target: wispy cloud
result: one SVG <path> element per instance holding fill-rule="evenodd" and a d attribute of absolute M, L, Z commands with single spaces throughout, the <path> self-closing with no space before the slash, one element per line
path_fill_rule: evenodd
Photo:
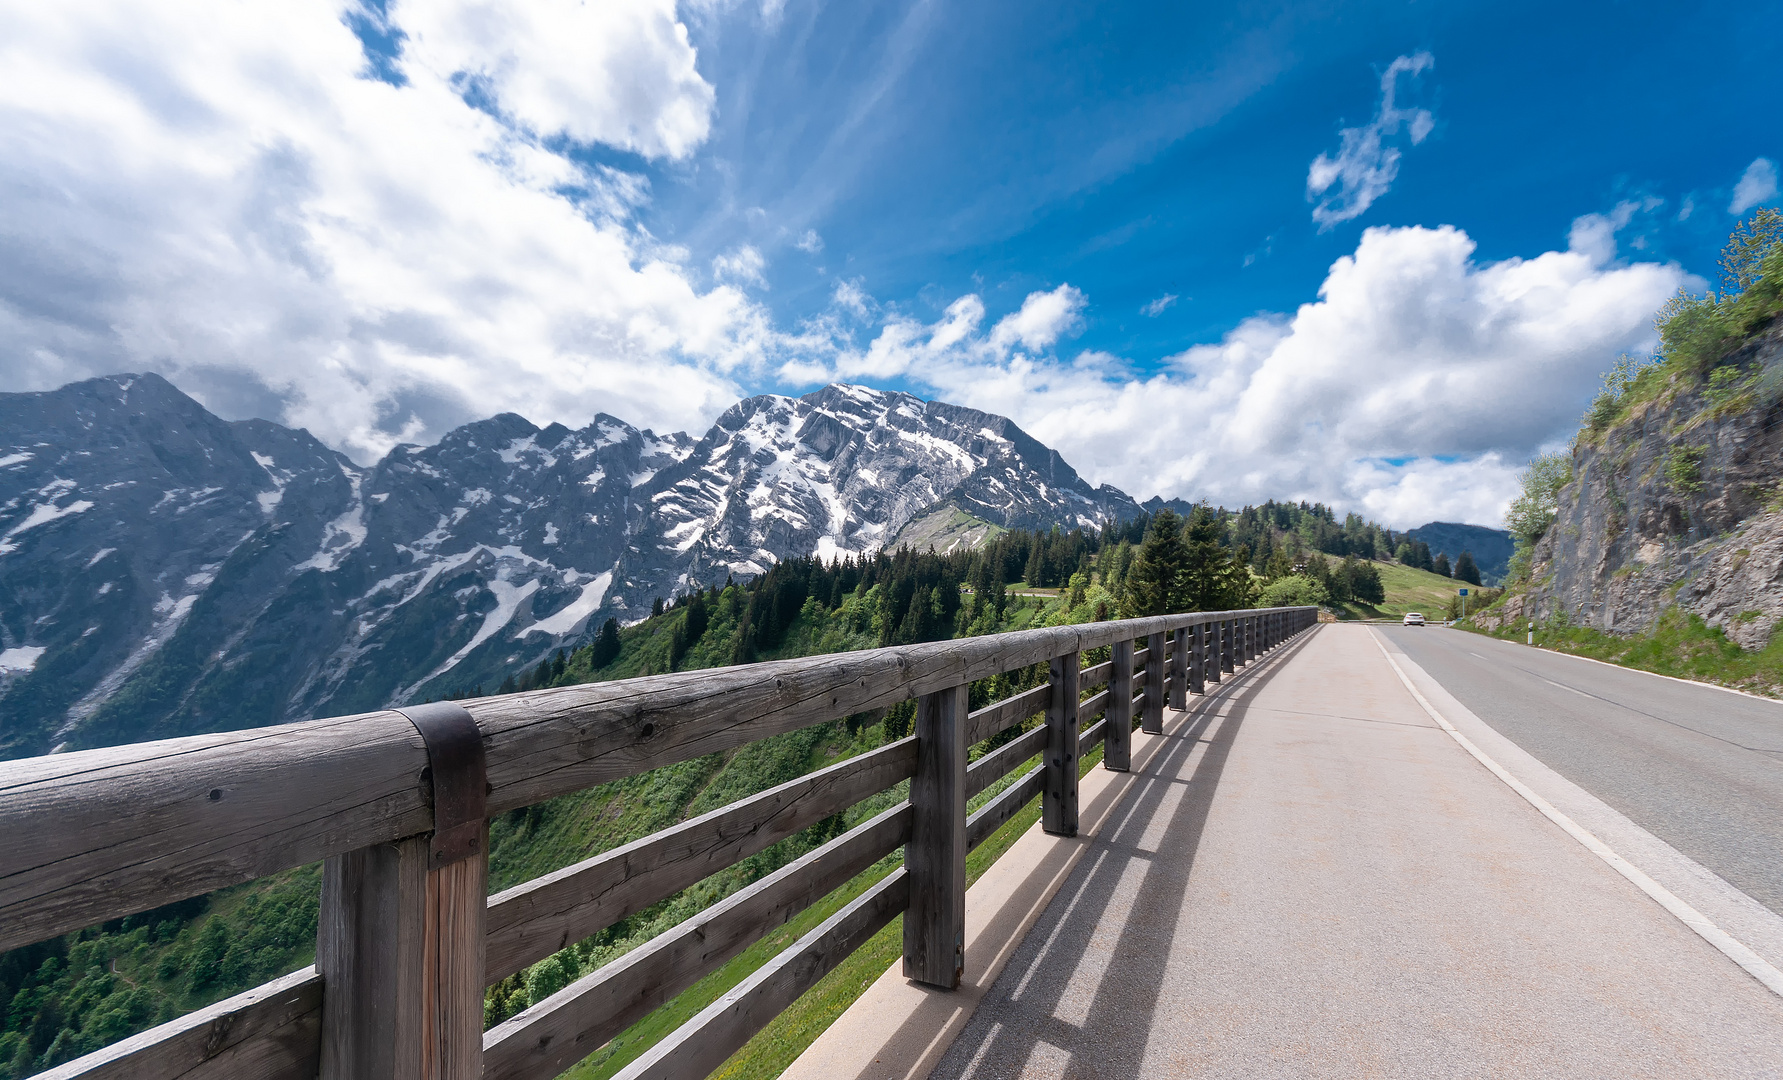
<path fill-rule="evenodd" d="M 824 242 L 821 236 L 813 229 L 806 229 L 794 243 L 794 247 L 809 254 L 818 254 L 824 250 Z"/>
<path fill-rule="evenodd" d="M 718 255 L 712 261 L 713 271 L 715 279 L 742 282 L 765 288 L 767 283 L 764 273 L 767 263 L 758 249 L 749 245 L 742 245 L 731 253 Z"/>
<path fill-rule="evenodd" d="M 1416 76 L 1435 64 L 1430 52 L 1397 57 L 1382 75 L 1380 100 L 1374 119 L 1366 126 L 1341 130 L 1341 146 L 1335 158 L 1322 152 L 1310 166 L 1307 182 L 1307 200 L 1317 200 L 1311 215 L 1322 231 L 1359 216 L 1390 188 L 1397 175 L 1402 151 L 1388 142 L 1404 129 L 1412 146 L 1421 143 L 1434 128 L 1434 118 L 1429 110 L 1419 108 L 1405 109 L 1395 105 L 1400 75 Z"/>
<path fill-rule="evenodd" d="M 1166 293 L 1141 307 L 1141 314 L 1154 318 L 1176 304 L 1179 298 L 1176 294 Z"/>
<path fill-rule="evenodd" d="M 1771 200 L 1778 194 L 1779 186 L 1778 170 L 1776 164 L 1767 158 L 1759 157 L 1748 166 L 1735 186 L 1732 199 L 1729 206 L 1729 212 L 1736 215 L 1741 214 L 1752 207 Z"/>

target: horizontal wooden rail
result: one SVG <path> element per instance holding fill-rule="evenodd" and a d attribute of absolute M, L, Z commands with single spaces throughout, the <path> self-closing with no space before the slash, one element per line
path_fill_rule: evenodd
<path fill-rule="evenodd" d="M 978 794 L 1022 763 L 1044 750 L 1047 740 L 1045 727 L 1036 727 L 982 757 L 967 768 L 966 795 L 968 799 Z"/>
<path fill-rule="evenodd" d="M 488 1080 L 522 1080 L 555 1076 L 785 922 L 909 840 L 911 817 L 909 803 L 901 803 L 700 913 L 493 1028 L 484 1035 L 484 1077 Z"/>
<path fill-rule="evenodd" d="M 1031 716 L 1044 711 L 1050 701 L 1051 689 L 1050 684 L 1043 684 L 967 714 L 965 739 L 968 746 L 974 745 Z"/>
<path fill-rule="evenodd" d="M 709 1075 L 775 1017 L 910 905 L 910 884 L 907 872 L 900 868 L 869 889 L 619 1072 L 614 1080 L 682 1080 Z"/>
<path fill-rule="evenodd" d="M 313 1080 L 317 1073 L 322 1023 L 323 981 L 312 966 L 236 995 L 34 1076 L 34 1080 L 227 1080 L 249 1076 L 257 1080 Z"/>
<path fill-rule="evenodd" d="M 0 764 L 0 834 L 10 837 L 11 855 L 0 875 L 0 951 L 342 853 L 427 832 L 432 828 L 423 740 L 406 716 L 386 711 L 248 730 L 46 756 Z M 1205 612 L 1038 629 L 965 639 L 566 687 L 465 701 L 484 736 L 491 815 L 602 783 L 1106 644 L 1233 616 Z"/>
<path fill-rule="evenodd" d="M 1076 834 L 1076 762 L 1102 741 L 1108 768 L 1126 768 L 1126 724 L 1157 725 L 1166 695 L 1173 701 L 1314 625 L 1312 608 L 1200 613 L 1057 628 L 512 695 L 466 703 L 484 743 L 489 814 L 914 696 L 920 699 L 918 735 L 825 768 L 481 901 L 487 846 L 469 862 L 427 863 L 432 814 L 428 747 L 408 716 L 386 712 L 0 764 L 0 824 L 17 843 L 0 874 L 0 950 L 327 856 L 324 926 L 330 966 L 298 972 L 69 1063 L 44 1076 L 201 1080 L 229 1076 L 341 1078 L 387 1074 L 386 1053 L 345 1053 L 324 1035 L 343 1019 L 338 973 L 374 1007 L 384 989 L 414 985 L 433 995 L 449 967 L 473 988 L 497 981 L 903 780 L 928 777 L 912 797 L 672 928 L 477 1038 L 456 1004 L 433 1019 L 471 1043 L 422 1069 L 431 1080 L 515 1080 L 556 1074 L 887 854 L 906 844 L 907 863 L 641 1058 L 622 1075 L 685 1078 L 713 1067 L 899 911 L 909 910 L 926 956 L 923 980 L 949 986 L 944 951 L 963 928 L 963 854 L 1044 792 L 1049 833 Z M 433 941 L 438 968 L 379 968 L 384 918 L 405 936 L 422 923 L 422 903 L 460 910 L 469 899 L 476 914 Z M 969 682 L 1045 662 L 1052 681 L 964 715 Z M 1048 722 L 967 764 L 965 748 L 1044 711 Z M 1039 754 L 1043 761 L 972 814 L 965 802 Z M 417 1033 L 402 1029 L 394 1074 L 407 1075 Z M 1079 671 L 1083 650 L 1115 645 L 1115 660 Z M 378 895 L 354 894 L 352 867 Z"/>
<path fill-rule="evenodd" d="M 507 890 L 489 899 L 485 978 L 489 985 L 764 849 L 913 775 L 916 759 L 916 738 L 907 737 Z"/>
<path fill-rule="evenodd" d="M 1014 816 L 1043 790 L 1046 770 L 1043 765 L 1032 769 L 969 816 L 966 829 L 966 840 L 968 851 L 976 848 L 1010 818 Z"/>

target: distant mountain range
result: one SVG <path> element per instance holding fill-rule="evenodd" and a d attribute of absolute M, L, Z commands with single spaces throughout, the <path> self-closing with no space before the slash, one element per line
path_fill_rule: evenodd
<path fill-rule="evenodd" d="M 835 384 L 799 398 L 762 395 L 737 402 L 703 436 L 659 435 L 603 413 L 578 431 L 505 414 L 455 429 L 433 446 L 400 446 L 366 469 L 300 431 L 262 420 L 224 422 L 155 374 L 97 378 L 43 393 L 0 394 L 0 758 L 370 710 L 486 685 L 582 640 L 608 616 L 631 622 L 647 614 L 654 598 L 763 571 L 780 557 L 864 553 L 904 543 L 941 548 L 979 542 L 1005 528 L 1094 527 L 1165 507 L 1188 512 L 1182 500 L 1137 502 L 1116 487 L 1088 485 L 1061 457 L 1003 417 L 903 394 Z M 1501 564 L 1491 530 L 1437 523 L 1412 532 L 1439 550 L 1470 548 L 1485 569 Z"/>
<path fill-rule="evenodd" d="M 1447 554 L 1451 562 L 1463 552 L 1470 552 L 1488 584 L 1500 582 L 1506 575 L 1515 544 L 1513 536 L 1504 530 L 1472 525 L 1443 522 L 1434 522 L 1411 530 L 1404 535 L 1428 544 L 1433 554 Z"/>
<path fill-rule="evenodd" d="M 93 379 L 46 393 L 0 394 L 0 757 L 364 711 L 487 683 L 580 640 L 597 620 L 642 618 L 655 597 L 762 571 L 781 556 L 861 553 L 912 540 L 946 546 L 1012 527 L 1089 526 L 1138 515 L 1141 506 L 1117 488 L 1089 486 L 1060 456 L 1002 417 L 905 395 L 836 384 L 800 398 L 756 396 L 735 404 L 701 437 L 659 435 L 603 414 L 578 431 L 506 414 L 456 429 L 432 447 L 403 446 L 365 469 L 301 431 L 260 420 L 224 422 L 155 374 Z"/>

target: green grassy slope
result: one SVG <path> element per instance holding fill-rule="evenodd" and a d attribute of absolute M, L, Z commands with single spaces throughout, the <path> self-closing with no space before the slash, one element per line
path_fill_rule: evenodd
<path fill-rule="evenodd" d="M 1477 593 L 1478 587 L 1467 583 L 1403 565 L 1395 561 L 1375 560 L 1374 565 L 1381 577 L 1386 599 L 1378 606 L 1359 604 L 1332 605 L 1341 619 L 1389 618 L 1398 619 L 1409 611 L 1420 611 L 1433 621 L 1444 618 L 1451 598 L 1463 587 Z"/>

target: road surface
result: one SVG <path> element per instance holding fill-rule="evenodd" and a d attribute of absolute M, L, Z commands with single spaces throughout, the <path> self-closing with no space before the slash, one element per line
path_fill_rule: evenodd
<path fill-rule="evenodd" d="M 1481 719 L 1530 754 L 1778 914 L 1783 915 L 1783 704 L 1597 663 L 1448 628 L 1382 627 L 1387 638 Z"/>

